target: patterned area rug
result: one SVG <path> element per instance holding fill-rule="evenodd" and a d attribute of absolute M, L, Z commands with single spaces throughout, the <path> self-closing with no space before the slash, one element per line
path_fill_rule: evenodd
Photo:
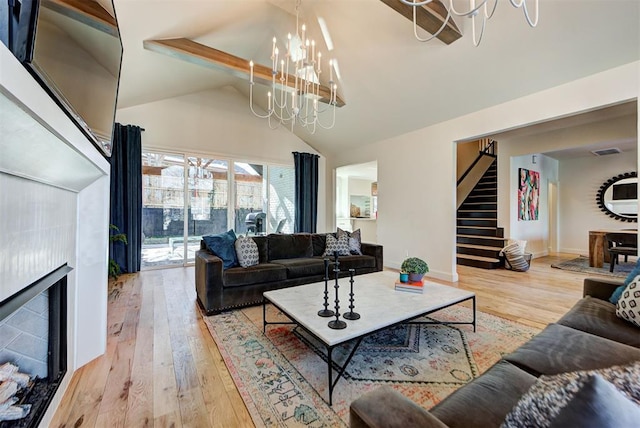
<path fill-rule="evenodd" d="M 605 262 L 602 268 L 590 267 L 589 264 L 589 258 L 581 255 L 580 257 L 556 264 L 552 264 L 551 267 L 570 271 L 594 274 L 612 277 L 624 278 L 632 271 L 636 264 L 636 260 L 632 258 L 628 262 L 624 262 L 622 258 L 620 259 L 620 263 L 616 265 L 613 273 L 609 272 L 610 264 Z"/>
<path fill-rule="evenodd" d="M 425 408 L 430 408 L 458 388 L 485 371 L 503 355 L 510 352 L 531 338 L 539 330 L 504 319 L 479 312 L 477 332 L 473 332 L 471 326 L 415 325 L 403 325 L 366 337 L 334 390 L 332 408 L 323 400 L 328 398 L 326 351 L 297 329 L 290 325 L 268 327 L 266 336 L 262 334 L 262 307 L 254 307 L 204 318 L 256 426 L 277 427 L 309 426 L 314 427 L 347 426 L 350 403 L 362 394 L 383 384 L 389 385 Z M 471 320 L 471 310 L 464 307 L 451 307 L 433 314 L 424 320 L 455 321 Z M 352 343 L 334 350 L 334 360 L 340 362 L 350 352 Z M 268 320 L 287 319 L 269 305 Z"/>

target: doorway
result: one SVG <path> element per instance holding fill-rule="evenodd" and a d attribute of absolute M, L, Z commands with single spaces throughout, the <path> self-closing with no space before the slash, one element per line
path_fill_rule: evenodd
<path fill-rule="evenodd" d="M 377 226 L 376 221 L 377 217 L 378 201 L 377 160 L 371 162 L 344 166 L 336 169 L 336 186 L 335 219 L 337 227 L 350 232 L 360 229 L 362 242 L 377 243 Z"/>
<path fill-rule="evenodd" d="M 548 204 L 549 214 L 548 212 L 549 223 L 548 228 L 549 232 L 548 241 L 548 249 L 549 253 L 557 253 L 559 248 L 558 237 L 559 226 L 558 228 L 559 217 L 558 196 L 558 182 L 548 181 Z"/>

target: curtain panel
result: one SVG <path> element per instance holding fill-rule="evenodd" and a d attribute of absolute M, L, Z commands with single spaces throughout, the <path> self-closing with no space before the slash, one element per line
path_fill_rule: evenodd
<path fill-rule="evenodd" d="M 319 156 L 314 154 L 308 153 L 293 152 L 295 169 L 295 223 L 294 232 L 298 233 L 302 232 L 311 233 L 315 233 L 317 225 L 318 174 L 318 162 Z"/>
<path fill-rule="evenodd" d="M 142 230 L 142 193 L 141 128 L 133 125 L 123 125 L 116 123 L 114 129 L 112 155 L 110 159 L 111 166 L 110 187 L 110 223 L 114 225 L 127 236 L 128 244 L 119 242 L 111 243 L 109 248 L 110 256 L 120 267 L 123 272 L 133 273 L 140 270 L 141 262 Z"/>

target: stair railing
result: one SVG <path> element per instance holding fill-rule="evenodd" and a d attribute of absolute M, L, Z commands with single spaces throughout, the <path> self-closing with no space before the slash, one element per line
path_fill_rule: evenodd
<path fill-rule="evenodd" d="M 463 202 L 471 192 L 496 158 L 495 150 L 496 148 L 495 141 L 491 140 L 488 144 L 484 145 L 484 148 L 480 151 L 478 156 L 457 181 L 457 209 L 461 206 Z M 487 158 L 491 158 L 490 163 Z M 471 171 L 474 173 L 470 176 Z"/>
<path fill-rule="evenodd" d="M 484 149 L 480 151 L 478 157 L 474 161 L 457 181 L 457 185 L 460 185 L 462 182 L 484 156 L 490 156 L 494 158 L 496 157 L 495 150 L 495 140 L 491 140 L 488 144 Z"/>

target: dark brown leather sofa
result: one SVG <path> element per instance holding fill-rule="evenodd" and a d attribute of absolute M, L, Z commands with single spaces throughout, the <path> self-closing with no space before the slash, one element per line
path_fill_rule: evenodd
<path fill-rule="evenodd" d="M 621 281 L 594 279 L 585 279 L 582 299 L 556 323 L 551 324 L 532 339 L 510 354 L 506 355 L 486 372 L 468 384 L 459 389 L 428 411 L 419 406 L 389 387 L 382 387 L 360 397 L 350 405 L 350 428 L 373 427 L 397 428 L 418 427 L 459 428 L 488 427 L 499 427 L 512 408 L 534 383 L 538 376 L 583 370 L 597 369 L 640 361 L 640 329 L 616 316 L 615 306 L 607 300 Z"/>
<path fill-rule="evenodd" d="M 327 234 L 316 234 L 300 233 L 298 234 L 274 234 L 252 237 L 258 246 L 259 264 L 248 268 L 234 267 L 224 270 L 222 260 L 207 250 L 203 240 L 200 250 L 196 252 L 196 289 L 198 303 L 208 316 L 226 310 L 262 303 L 262 292 L 276 289 L 322 281 L 324 277 L 324 254 Z M 349 276 L 348 269 L 354 268 L 356 276 L 383 270 L 383 246 L 375 244 L 361 243 L 362 255 L 340 256 L 340 277 Z M 330 262 L 330 277 L 333 278 L 333 262 Z"/>

